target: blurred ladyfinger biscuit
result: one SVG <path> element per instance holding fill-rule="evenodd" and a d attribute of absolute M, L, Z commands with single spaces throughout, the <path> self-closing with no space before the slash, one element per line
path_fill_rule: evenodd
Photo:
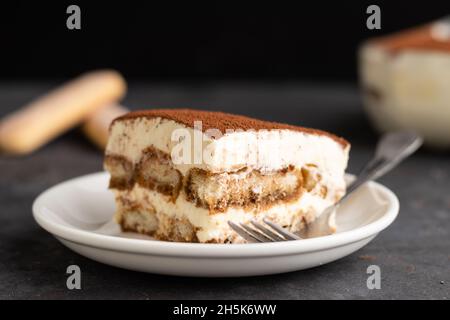
<path fill-rule="evenodd" d="M 120 74 L 111 70 L 101 70 L 84 74 L 28 104 L 21 109 L 7 116 L 0 121 L 0 149 L 9 153 L 18 154 L 25 154 L 33 151 L 65 131 L 78 124 L 89 115 L 97 110 L 118 100 L 126 93 L 126 83 Z"/>
<path fill-rule="evenodd" d="M 109 127 L 112 121 L 116 118 L 128 112 L 129 110 L 119 105 L 113 105 L 115 104 L 102 108 L 89 116 L 86 120 L 82 127 L 83 132 L 87 135 L 89 139 L 97 145 L 100 149 L 105 149 L 107 143 L 109 132 Z"/>

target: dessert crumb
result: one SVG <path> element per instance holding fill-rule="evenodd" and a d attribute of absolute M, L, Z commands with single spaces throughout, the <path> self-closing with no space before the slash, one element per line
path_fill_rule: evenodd
<path fill-rule="evenodd" d="M 414 265 L 407 265 L 406 268 L 407 273 L 414 273 L 416 269 Z"/>
<path fill-rule="evenodd" d="M 360 254 L 359 259 L 366 261 L 373 261 L 377 258 L 375 256 L 371 255 L 361 255 Z"/>

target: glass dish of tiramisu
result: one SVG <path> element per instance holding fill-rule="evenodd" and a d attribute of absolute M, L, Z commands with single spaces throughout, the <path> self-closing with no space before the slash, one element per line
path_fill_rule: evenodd
<path fill-rule="evenodd" d="M 450 148 L 450 16 L 425 25 L 407 29 L 391 34 L 369 40 L 363 43 L 359 51 L 360 63 L 360 78 L 363 102 L 366 110 L 376 128 L 383 132 L 398 130 L 412 129 L 421 134 L 429 146 L 445 149 Z"/>

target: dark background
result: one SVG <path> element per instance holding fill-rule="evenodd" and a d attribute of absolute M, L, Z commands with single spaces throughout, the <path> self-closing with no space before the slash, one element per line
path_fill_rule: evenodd
<path fill-rule="evenodd" d="M 297 7 L 276 1 L 263 5 L 260 1 L 245 5 L 226 2 L 197 4 L 168 1 L 157 5 L 151 1 L 83 2 L 73 1 L 16 1 L 8 4 L 0 3 L 0 117 L 5 115 L 82 72 L 97 68 L 115 68 L 123 73 L 130 87 L 122 104 L 132 109 L 159 107 L 188 107 L 244 114 L 258 118 L 323 129 L 345 137 L 352 145 L 348 172 L 356 173 L 371 157 L 378 137 L 365 116 L 356 82 L 356 49 L 361 40 L 430 21 L 450 13 L 450 1 L 414 1 L 296 1 Z M 448 154 L 423 149 L 380 180 L 400 198 L 401 211 L 396 221 L 373 241 L 355 254 L 318 268 L 274 276 L 224 279 L 179 278 L 132 272 L 99 264 L 67 249 L 35 223 L 31 216 L 31 204 L 41 192 L 62 181 L 102 169 L 103 154 L 75 127 L 69 132 L 29 155 L 16 157 L 0 154 L 0 206 L 0 299 L 246 299 L 450 299 L 449 243 L 450 221 L 450 168 Z M 373 3 L 380 4 L 382 12 L 382 31 L 366 30 L 366 7 Z M 79 4 L 82 11 L 82 31 L 71 31 L 66 28 L 66 9 L 69 4 Z M 72 264 L 79 265 L 82 271 L 82 290 L 75 292 L 66 289 L 66 267 Z M 382 268 L 382 290 L 368 290 L 366 269 L 373 263 Z"/>
<path fill-rule="evenodd" d="M 15 1 L 1 6 L 0 27 L 1 50 L 0 57 L 0 80 L 29 79 L 67 79 L 89 69 L 108 67 L 118 69 L 129 79 L 162 80 L 253 79 L 274 80 L 337 80 L 352 81 L 356 79 L 356 51 L 359 43 L 364 39 L 434 20 L 450 13 L 449 1 L 434 1 L 298 1 L 290 5 L 277 1 L 264 4 L 260 2 L 248 3 L 245 7 L 242 2 L 232 4 L 227 1 L 217 2 L 167 1 L 163 4 L 151 1 L 52 1 Z M 367 30 L 366 25 L 366 9 L 369 4 L 379 4 L 382 12 L 382 30 Z M 81 19 L 82 29 L 77 31 L 66 29 L 66 7 L 74 3 L 81 7 Z"/>

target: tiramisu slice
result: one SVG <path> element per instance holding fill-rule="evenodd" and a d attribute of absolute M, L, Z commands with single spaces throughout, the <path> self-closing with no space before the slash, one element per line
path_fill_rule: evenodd
<path fill-rule="evenodd" d="M 348 161 L 349 144 L 343 139 L 322 131 L 289 125 L 263 121 L 231 114 L 183 109 L 162 109 L 132 112 L 116 119 L 110 127 L 110 135 L 105 156 L 105 169 L 111 173 L 110 187 L 115 193 L 117 206 L 116 219 L 124 230 L 147 234 L 161 240 L 209 243 L 231 243 L 240 241 L 227 222 L 247 222 L 252 219 L 260 220 L 266 218 L 294 232 L 315 219 L 317 215 L 345 194 L 344 172 Z"/>
<path fill-rule="evenodd" d="M 363 90 L 364 104 L 376 127 L 382 131 L 387 131 L 403 129 L 413 129 L 422 135 L 428 144 L 441 147 L 450 147 L 450 21 L 450 17 L 422 26 L 402 31 L 394 34 L 372 39 L 363 44 L 360 51 L 360 73 Z"/>

